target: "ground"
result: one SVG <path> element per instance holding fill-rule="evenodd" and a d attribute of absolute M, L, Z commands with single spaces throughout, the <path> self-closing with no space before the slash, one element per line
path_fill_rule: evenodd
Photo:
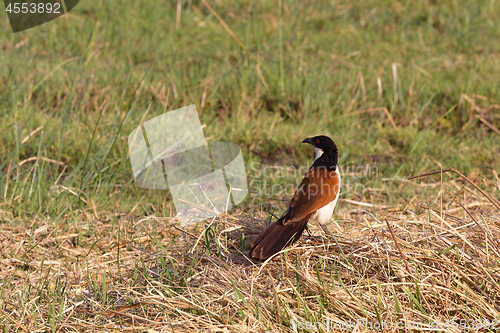
<path fill-rule="evenodd" d="M 20 331 L 226 331 L 342 331 L 342 324 L 365 321 L 358 329 L 399 331 L 403 322 L 409 331 L 424 331 L 419 325 L 436 325 L 449 331 L 491 329 L 500 315 L 499 299 L 500 221 L 499 209 L 500 121 L 500 30 L 499 3 L 492 0 L 471 2 L 443 1 L 247 1 L 203 0 L 146 2 L 126 0 L 120 2 L 82 1 L 68 14 L 38 27 L 12 34 L 6 14 L 0 26 L 0 324 L 5 332 Z M 171 110 L 195 103 L 207 140 L 234 142 L 241 147 L 251 192 L 240 206 L 213 220 L 183 228 L 178 225 L 170 191 L 140 189 L 134 181 L 128 156 L 127 135 L 143 122 Z M 312 148 L 300 143 L 305 137 L 328 134 L 339 146 L 343 191 L 331 225 L 332 239 L 312 225 L 313 238 L 308 236 L 267 263 L 248 261 L 248 246 L 262 228 L 285 210 L 287 202 L 313 158 Z M 413 180 L 409 176 L 454 168 Z"/>

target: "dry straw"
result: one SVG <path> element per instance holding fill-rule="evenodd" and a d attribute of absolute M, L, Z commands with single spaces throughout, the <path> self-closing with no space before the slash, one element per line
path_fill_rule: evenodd
<path fill-rule="evenodd" d="M 342 331 L 313 323 L 347 324 L 365 320 L 367 325 L 358 327 L 358 331 L 371 331 L 377 325 L 408 325 L 410 331 L 424 331 L 421 325 L 438 325 L 442 331 L 460 332 L 460 325 L 487 326 L 500 315 L 499 298 L 500 218 L 493 192 L 489 194 L 470 179 L 456 172 L 461 178 L 433 184 L 442 189 L 438 197 L 431 198 L 421 195 L 402 207 L 368 212 L 342 202 L 336 217 L 342 229 L 330 240 L 315 226 L 311 226 L 314 237 L 304 235 L 301 240 L 264 263 L 251 261 L 247 257 L 249 243 L 269 223 L 258 214 L 221 215 L 203 226 L 192 226 L 188 231 L 177 227 L 175 218 L 145 217 L 100 211 L 99 216 L 93 208 L 81 211 L 81 221 L 55 224 L 47 220 L 34 219 L 29 227 L 0 227 L 2 297 L 0 322 L 10 331 L 139 331 L 148 329 L 152 332 L 289 332 L 312 323 L 314 331 Z M 444 189 L 456 192 L 459 181 L 466 185 L 459 197 L 446 197 Z M 421 175 L 414 185 L 437 178 L 433 173 Z M 497 191 L 499 185 L 489 180 L 483 183 Z"/>

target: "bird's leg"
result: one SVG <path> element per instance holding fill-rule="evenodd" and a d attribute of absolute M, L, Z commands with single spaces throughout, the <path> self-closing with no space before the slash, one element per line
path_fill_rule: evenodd
<path fill-rule="evenodd" d="M 307 225 L 306 224 L 305 228 L 310 237 L 313 237 Z"/>
<path fill-rule="evenodd" d="M 328 230 L 326 226 L 322 224 L 320 224 L 320 226 L 324 232 L 328 235 L 332 237 L 332 239 L 336 239 L 335 238 L 332 233 Z"/>
<path fill-rule="evenodd" d="M 311 238 L 316 239 L 321 239 L 324 237 L 320 236 L 313 236 L 310 231 L 307 225 L 306 226 L 305 228 Z"/>

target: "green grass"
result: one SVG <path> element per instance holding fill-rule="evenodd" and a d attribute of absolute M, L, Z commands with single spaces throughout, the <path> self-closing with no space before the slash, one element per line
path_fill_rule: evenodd
<path fill-rule="evenodd" d="M 100 210 L 114 207 L 125 211 L 136 201 L 163 206 L 165 195 L 135 188 L 127 156 L 127 136 L 141 121 L 188 104 L 196 103 L 207 136 L 213 141 L 230 141 L 241 145 L 247 165 L 258 160 L 266 164 L 305 166 L 311 155 L 310 150 L 299 142 L 305 137 L 320 133 L 329 134 L 340 147 L 342 165 L 376 165 L 383 177 L 406 176 L 430 169 L 454 167 L 468 174 L 481 172 L 488 175 L 499 162 L 498 135 L 474 116 L 478 112 L 496 128 L 500 127 L 497 105 L 500 43 L 498 21 L 498 4 L 492 1 L 479 1 L 460 6 L 457 2 L 408 2 L 357 1 L 346 3 L 283 1 L 280 22 L 276 4 L 269 2 L 231 4 L 227 2 L 212 5 L 252 54 L 245 53 L 201 2 L 183 3 L 180 25 L 176 31 L 176 4 L 167 2 L 113 4 L 103 1 L 82 3 L 69 16 L 24 32 L 12 34 L 5 19 L 2 31 L 0 120 L 1 188 L 5 188 L 8 165 L 12 163 L 7 199 L 15 216 L 35 213 L 56 216 L 67 206 L 69 213 L 80 205 L 69 192 L 55 193 L 49 189 L 63 169 L 53 163 L 39 162 L 34 177 L 26 180 L 35 160 L 18 167 L 18 162 L 37 155 L 62 162 L 68 165 L 58 184 L 84 191 Z M 347 115 L 351 112 L 386 106 L 398 129 L 393 128 L 383 111 Z M 474 99 L 478 106 L 468 127 L 470 104 L 461 94 Z M 25 143 L 19 142 L 38 126 L 43 126 L 43 140 L 39 131 Z M 373 187 L 380 187 L 381 183 L 373 179 Z M 380 96 L 377 78 L 381 83 Z"/>
<path fill-rule="evenodd" d="M 343 199 L 403 207 L 419 192 L 429 197 L 440 188 L 420 189 L 417 183 L 400 182 L 400 178 L 440 168 L 455 168 L 480 184 L 480 174 L 494 180 L 500 161 L 500 24 L 500 3 L 495 1 L 286 1 L 208 1 L 249 52 L 243 50 L 201 1 L 182 1 L 179 28 L 176 1 L 123 1 L 116 3 L 108 1 L 83 1 L 68 15 L 33 29 L 12 35 L 5 13 L 0 25 L 0 228 L 24 228 L 33 232 L 46 223 L 56 237 L 58 229 L 77 234 L 74 242 L 92 252 L 98 247 L 97 231 L 88 215 L 128 214 L 138 221 L 145 216 L 175 216 L 169 191 L 142 190 L 135 185 L 128 157 L 127 136 L 142 121 L 189 104 L 196 104 L 207 139 L 237 143 L 242 150 L 249 177 L 256 184 L 294 184 L 302 178 L 301 172 L 283 177 L 276 171 L 288 166 L 297 169 L 311 163 L 312 150 L 301 142 L 306 136 L 329 134 L 340 148 L 340 164 L 346 173 L 361 165 L 378 171 L 369 177 L 344 174 L 344 182 L 361 190 L 344 187 Z M 251 212 L 273 204 L 274 196 L 290 198 L 282 192 L 255 198 L 251 194 L 242 207 Z M 60 297 L 67 297 L 56 289 L 49 291 L 56 301 L 50 306 L 51 330 L 60 311 Z M 88 276 L 89 283 L 111 291 L 107 276 Z M 269 178 L 258 174 L 267 165 L 277 167 Z M 110 217 L 113 233 L 121 230 L 116 219 Z M 36 237 L 23 245 L 36 248 Z M 122 236 L 133 243 L 132 233 Z M 86 222 L 84 231 L 79 223 L 83 218 Z M 155 226 L 160 229 L 165 226 L 164 220 Z"/>

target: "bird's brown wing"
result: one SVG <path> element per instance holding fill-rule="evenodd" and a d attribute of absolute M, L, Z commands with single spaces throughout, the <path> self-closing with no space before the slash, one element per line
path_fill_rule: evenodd
<path fill-rule="evenodd" d="M 282 223 L 283 217 L 273 223 L 259 234 L 257 238 L 253 241 L 249 256 L 254 259 L 265 260 L 281 250 L 286 246 L 288 246 L 296 242 L 301 236 L 305 228 L 310 217 L 306 216 L 302 221 L 296 222 L 290 225 L 283 225 Z"/>
<path fill-rule="evenodd" d="M 324 167 L 312 167 L 308 172 L 299 186 L 291 201 L 289 209 L 282 223 L 285 225 L 296 223 L 303 220 L 307 216 L 328 204 L 335 199 L 339 192 L 340 182 L 339 177 L 335 171 L 329 171 Z"/>

